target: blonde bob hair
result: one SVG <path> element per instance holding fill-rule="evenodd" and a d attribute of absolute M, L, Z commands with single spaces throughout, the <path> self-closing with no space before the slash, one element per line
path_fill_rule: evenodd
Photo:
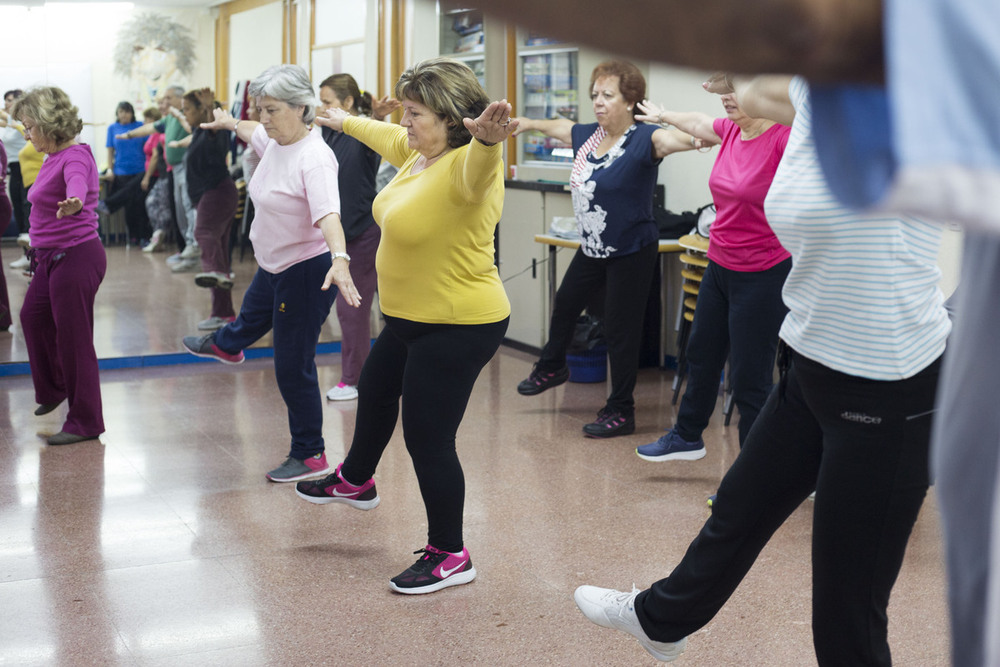
<path fill-rule="evenodd" d="M 436 58 L 423 61 L 404 72 L 395 86 L 394 94 L 397 99 L 406 99 L 425 105 L 446 122 L 448 145 L 453 148 L 468 144 L 472 137 L 463 122 L 464 117 L 477 118 L 489 104 L 489 98 L 471 69 L 462 62 L 446 58 Z"/>
<path fill-rule="evenodd" d="M 72 140 L 81 132 L 83 125 L 78 108 L 73 105 L 68 95 L 59 87 L 38 87 L 30 90 L 22 97 L 16 101 L 12 109 L 12 116 L 23 123 L 26 118 L 35 122 L 35 130 L 57 145 Z"/>

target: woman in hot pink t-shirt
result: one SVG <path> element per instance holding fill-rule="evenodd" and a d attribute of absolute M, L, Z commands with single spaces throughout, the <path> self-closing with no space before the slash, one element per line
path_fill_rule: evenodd
<path fill-rule="evenodd" d="M 716 119 L 698 112 L 679 113 L 662 110 L 649 102 L 640 106 L 648 114 L 638 118 L 648 122 L 669 123 L 710 145 L 722 144 L 708 183 L 718 215 L 711 228 L 708 265 L 701 283 L 687 349 L 688 381 L 674 427 L 656 442 L 636 449 L 639 456 L 650 461 L 697 460 L 706 454 L 702 436 L 716 404 L 720 376 L 729 358 L 734 400 L 740 412 L 739 439 L 741 446 L 770 390 L 779 329 L 787 311 L 781 299 L 781 290 L 791 266 L 790 254 L 782 247 L 766 221 L 763 203 L 787 143 L 790 128 L 767 120 L 748 117 L 740 108 L 731 94 L 721 96 L 727 117 Z"/>

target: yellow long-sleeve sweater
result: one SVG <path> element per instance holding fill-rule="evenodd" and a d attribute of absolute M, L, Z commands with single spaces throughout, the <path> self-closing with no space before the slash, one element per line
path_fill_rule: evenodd
<path fill-rule="evenodd" d="M 486 146 L 477 141 L 450 151 L 429 167 L 414 175 L 409 172 L 420 154 L 407 147 L 407 130 L 397 125 L 353 117 L 345 120 L 343 131 L 368 145 L 400 170 L 393 180 L 378 194 L 373 204 L 373 216 L 383 232 L 376 258 L 380 305 L 386 315 L 424 323 L 479 324 L 498 322 L 510 315 L 510 305 L 494 263 L 494 232 L 502 211 L 504 187 L 501 145 Z"/>

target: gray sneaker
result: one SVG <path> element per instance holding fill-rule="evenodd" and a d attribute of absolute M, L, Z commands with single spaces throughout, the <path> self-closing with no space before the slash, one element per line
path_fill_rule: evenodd
<path fill-rule="evenodd" d="M 236 320 L 233 318 L 224 318 L 213 316 L 198 322 L 197 328 L 202 331 L 214 331 L 219 329 Z"/>
<path fill-rule="evenodd" d="M 324 475 L 331 472 L 324 452 L 303 460 L 289 457 L 278 467 L 266 473 L 267 479 L 273 482 L 292 482 Z"/>
<path fill-rule="evenodd" d="M 640 625 L 634 606 L 635 599 L 640 591 L 634 588 L 631 593 L 591 586 L 581 586 L 574 592 L 574 601 L 586 617 L 597 625 L 622 631 L 630 634 L 637 638 L 644 649 L 660 661 L 669 662 L 674 660 L 682 654 L 686 647 L 686 637 L 676 642 L 661 642 L 650 639 Z"/>

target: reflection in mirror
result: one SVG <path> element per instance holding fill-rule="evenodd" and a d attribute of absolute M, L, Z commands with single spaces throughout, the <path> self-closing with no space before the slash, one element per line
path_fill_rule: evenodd
<path fill-rule="evenodd" d="M 194 284 L 194 273 L 172 273 L 164 261 L 169 253 L 144 253 L 137 247 L 112 246 L 107 248 L 108 271 L 96 297 L 94 344 L 100 360 L 173 354 L 183 351 L 180 341 L 183 336 L 198 334 L 197 324 L 208 317 L 210 309 L 210 292 Z M 18 316 L 29 281 L 22 271 L 8 266 L 20 253 L 20 247 L 5 242 L 2 253 L 3 267 L 7 281 L 15 324 L 9 333 L 0 332 L 0 364 L 28 361 Z M 243 260 L 239 260 L 240 248 L 235 247 L 232 268 L 235 275 L 233 293 L 234 306 L 238 312 L 243 295 L 257 267 L 249 247 Z M 336 315 L 332 311 L 320 335 L 320 344 L 341 340 Z M 254 347 L 270 347 L 272 342 L 269 334 L 256 343 Z"/>

